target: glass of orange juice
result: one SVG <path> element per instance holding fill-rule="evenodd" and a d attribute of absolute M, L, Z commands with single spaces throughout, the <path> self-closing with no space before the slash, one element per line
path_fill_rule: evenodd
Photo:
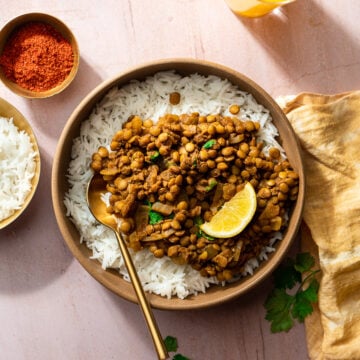
<path fill-rule="evenodd" d="M 230 8 L 235 14 L 247 17 L 259 17 L 265 15 L 273 10 L 278 7 L 296 1 L 294 0 L 224 0 Z"/>

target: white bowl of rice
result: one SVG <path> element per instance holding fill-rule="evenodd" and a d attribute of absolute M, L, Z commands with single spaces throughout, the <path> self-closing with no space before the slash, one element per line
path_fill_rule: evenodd
<path fill-rule="evenodd" d="M 265 279 L 282 260 L 296 235 L 301 219 L 305 189 L 303 169 L 298 142 L 289 122 L 275 101 L 259 86 L 242 74 L 221 65 L 193 59 L 167 59 L 144 64 L 129 70 L 99 85 L 79 104 L 69 119 L 60 137 L 53 164 L 52 177 L 52 195 L 54 210 L 60 230 L 67 245 L 75 257 L 92 276 L 111 291 L 132 302 L 138 301 L 130 283 L 113 233 L 96 222 L 86 205 L 86 186 L 93 173 L 90 166 L 93 154 L 100 146 L 109 147 L 112 138 L 127 120 L 135 115 L 155 121 L 165 114 L 184 114 L 197 113 L 205 117 L 211 114 L 220 114 L 224 116 L 233 116 L 229 109 L 235 104 L 240 108 L 237 115 L 240 120 L 250 119 L 261 125 L 257 136 L 264 144 L 265 153 L 271 147 L 277 147 L 298 175 L 297 196 L 287 211 L 286 227 L 281 231 L 275 231 L 270 241 L 260 249 L 256 257 L 247 260 L 238 276 L 230 281 L 219 280 L 216 276 L 205 276 L 188 264 L 176 264 L 167 255 L 157 259 L 148 248 L 132 252 L 133 260 L 151 304 L 155 308 L 176 310 L 202 308 L 222 303 L 244 294 Z M 169 101 L 170 95 L 176 93 L 178 97 L 175 102 Z"/>
<path fill-rule="evenodd" d="M 40 156 L 36 138 L 30 125 L 24 117 L 16 108 L 6 101 L 0 98 L 0 230 L 14 222 L 23 212 L 27 207 L 32 199 L 36 190 L 39 181 L 40 173 Z"/>

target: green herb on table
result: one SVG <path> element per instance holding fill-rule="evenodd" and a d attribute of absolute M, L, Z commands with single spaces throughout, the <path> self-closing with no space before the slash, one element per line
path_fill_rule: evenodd
<path fill-rule="evenodd" d="M 178 346 L 177 339 L 175 337 L 171 336 L 167 336 L 164 340 L 164 343 L 166 348 L 168 352 L 176 352 L 178 348 Z"/>
<path fill-rule="evenodd" d="M 166 348 L 168 352 L 176 352 L 178 349 L 178 343 L 176 338 L 172 336 L 168 336 L 164 339 L 164 343 Z M 172 359 L 175 360 L 191 360 L 181 354 L 175 354 Z"/>
<path fill-rule="evenodd" d="M 315 276 L 320 270 L 312 270 L 315 263 L 314 258 L 308 253 L 299 253 L 295 259 L 287 259 L 274 273 L 274 289 L 269 295 L 264 305 L 266 310 L 266 314 L 265 319 L 271 322 L 271 332 L 275 333 L 283 331 L 289 331 L 293 326 L 295 320 L 303 322 L 305 318 L 313 312 L 313 303 L 318 302 L 318 294 L 319 284 Z"/>
<path fill-rule="evenodd" d="M 172 360 L 190 360 L 189 358 L 181 354 L 175 354 Z"/>

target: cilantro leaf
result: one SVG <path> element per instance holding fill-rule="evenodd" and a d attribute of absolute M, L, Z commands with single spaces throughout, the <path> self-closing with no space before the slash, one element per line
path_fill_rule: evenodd
<path fill-rule="evenodd" d="M 175 337 L 171 336 L 166 336 L 165 340 L 164 338 L 164 343 L 166 348 L 168 352 L 173 352 L 177 351 L 178 347 L 177 339 Z"/>
<path fill-rule="evenodd" d="M 267 311 L 265 319 L 271 321 L 271 330 L 274 334 L 275 332 L 288 331 L 293 325 L 293 321 L 290 314 L 290 309 L 293 304 L 294 300 L 292 296 L 288 295 L 284 289 L 274 289 L 267 299 L 264 305 Z"/>
<path fill-rule="evenodd" d="M 178 343 L 176 338 L 172 336 L 166 336 L 165 340 L 164 338 L 164 343 L 167 351 L 170 352 L 176 352 L 178 349 Z M 179 354 L 175 354 L 172 359 L 175 360 L 190 360 L 190 359 L 183 355 L 178 353 Z"/>
<path fill-rule="evenodd" d="M 266 317 L 264 317 L 268 320 L 272 320 L 279 314 L 280 314 L 285 311 L 288 311 L 292 304 L 293 300 L 292 296 L 287 294 L 285 290 L 286 289 L 279 289 L 275 288 L 270 294 L 267 299 L 264 305 L 267 311 Z"/>
<path fill-rule="evenodd" d="M 208 192 L 212 190 L 217 184 L 217 181 L 214 179 L 210 179 L 209 181 L 209 185 L 205 187 L 205 191 Z"/>
<path fill-rule="evenodd" d="M 198 230 L 196 234 L 196 235 L 198 238 L 203 237 L 210 241 L 214 241 L 215 239 L 215 238 L 207 234 L 200 229 L 200 225 L 203 224 L 204 221 L 203 220 L 200 216 L 196 216 L 194 219 L 194 222 Z"/>
<path fill-rule="evenodd" d="M 199 229 L 197 233 L 196 234 L 198 238 L 203 237 L 206 239 L 210 241 L 214 241 L 215 239 L 215 238 L 207 234 L 200 229 Z"/>
<path fill-rule="evenodd" d="M 209 149 L 214 145 L 216 144 L 216 140 L 214 139 L 210 139 L 212 140 L 208 140 L 202 147 L 205 149 Z"/>
<path fill-rule="evenodd" d="M 149 223 L 150 225 L 154 225 L 163 220 L 163 215 L 155 211 L 151 210 L 149 210 Z"/>
<path fill-rule="evenodd" d="M 154 151 L 154 153 L 150 156 L 150 160 L 153 162 L 155 162 L 160 156 L 160 155 L 159 151 Z"/>
<path fill-rule="evenodd" d="M 154 225 L 163 220 L 164 218 L 165 217 L 161 214 L 153 210 L 152 209 L 152 205 L 150 201 L 146 199 L 143 203 L 149 207 L 148 215 L 149 217 L 149 223 L 150 225 Z"/>
<path fill-rule="evenodd" d="M 313 266 L 314 266 L 315 262 L 314 258 L 308 253 L 301 253 L 297 254 L 295 263 L 294 267 L 298 272 L 303 273 L 310 270 Z"/>
<path fill-rule="evenodd" d="M 294 287 L 297 282 L 301 281 L 301 275 L 294 267 L 294 261 L 291 259 L 286 259 L 283 264 L 282 264 L 275 270 L 274 275 L 274 279 L 275 287 L 278 288 L 290 289 Z"/>
<path fill-rule="evenodd" d="M 271 332 L 274 333 L 281 332 L 283 331 L 288 332 L 293 326 L 293 321 L 291 317 L 288 312 L 283 312 L 282 314 L 278 314 L 280 315 L 275 319 L 272 321 L 271 328 Z"/>
<path fill-rule="evenodd" d="M 318 301 L 318 294 L 319 284 L 317 280 L 313 278 L 308 286 L 305 290 L 300 290 L 296 293 L 294 305 L 292 311 L 292 316 L 297 319 L 301 322 L 303 322 L 306 316 L 310 315 L 313 311 L 312 303 Z"/>
<path fill-rule="evenodd" d="M 291 312 L 293 317 L 301 322 L 303 322 L 306 316 L 310 315 L 313 311 L 313 308 L 311 303 L 306 297 L 303 292 L 300 292 L 295 295 L 296 302 L 295 300 L 294 305 Z"/>
<path fill-rule="evenodd" d="M 312 279 L 307 289 L 302 291 L 304 297 L 311 302 L 317 302 L 318 300 L 318 293 L 319 287 L 319 283 L 315 278 L 313 279 Z"/>
<path fill-rule="evenodd" d="M 173 360 L 190 360 L 190 359 L 180 354 L 176 354 L 175 356 L 174 354 Z"/>

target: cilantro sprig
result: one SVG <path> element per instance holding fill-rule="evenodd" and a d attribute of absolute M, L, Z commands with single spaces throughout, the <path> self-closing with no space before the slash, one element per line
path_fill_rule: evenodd
<path fill-rule="evenodd" d="M 313 303 L 318 302 L 318 295 L 319 283 L 315 276 L 321 270 L 313 270 L 315 263 L 314 258 L 308 253 L 299 253 L 294 260 L 289 258 L 274 272 L 274 288 L 268 297 L 264 305 L 266 312 L 265 319 L 271 323 L 271 332 L 275 333 L 283 331 L 289 331 L 293 326 L 295 321 L 303 322 L 305 318 L 313 312 Z"/>

